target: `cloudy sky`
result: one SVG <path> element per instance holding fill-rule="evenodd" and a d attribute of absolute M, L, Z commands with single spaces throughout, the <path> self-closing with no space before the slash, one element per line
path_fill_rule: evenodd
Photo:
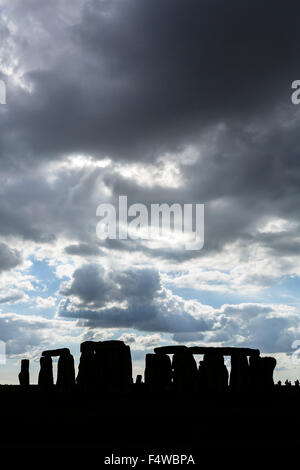
<path fill-rule="evenodd" d="M 6 83 L 6 105 L 0 105 L 0 338 L 6 345 L 7 363 L 0 365 L 0 383 L 16 383 L 20 358 L 31 358 L 32 380 L 36 380 L 39 354 L 46 348 L 69 346 L 77 362 L 80 342 L 86 339 L 122 339 L 131 345 L 136 374 L 144 369 L 144 354 L 160 344 L 188 344 L 256 347 L 278 359 L 276 378 L 300 379 L 300 366 L 292 355 L 294 342 L 300 340 L 300 139 L 300 107 L 291 103 L 292 81 L 299 79 L 300 7 L 298 1 L 255 0 L 77 0 L 0 0 L 0 79 Z M 118 204 L 119 195 L 127 195 L 128 204 L 205 204 L 205 238 L 202 250 L 186 250 L 178 233 L 161 239 L 100 240 L 96 234 L 98 204 Z"/>

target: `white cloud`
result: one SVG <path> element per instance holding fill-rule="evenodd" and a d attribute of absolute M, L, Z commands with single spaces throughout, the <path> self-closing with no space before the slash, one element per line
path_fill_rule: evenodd
<path fill-rule="evenodd" d="M 34 298 L 37 308 L 41 308 L 44 309 L 54 307 L 56 304 L 56 298 L 51 296 L 47 297 L 42 297 L 38 296 Z"/>
<path fill-rule="evenodd" d="M 9 357 L 14 357 L 33 356 L 36 352 L 51 347 L 58 344 L 68 344 L 68 342 L 81 342 L 83 332 L 80 328 L 76 329 L 74 323 L 71 329 L 72 323 L 68 321 L 64 321 L 49 319 L 41 316 L 33 315 L 24 315 L 13 313 L 0 313 L 0 339 L 6 343 L 6 351 Z M 70 333 L 72 328 L 73 335 Z"/>

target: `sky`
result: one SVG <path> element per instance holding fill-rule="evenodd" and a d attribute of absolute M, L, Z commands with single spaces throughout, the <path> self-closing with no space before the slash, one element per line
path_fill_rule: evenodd
<path fill-rule="evenodd" d="M 300 346 L 300 139 L 300 107 L 291 102 L 292 82 L 299 79 L 300 7 L 298 1 L 257 0 L 79 0 L 0 0 L 0 79 L 6 84 L 6 104 L 0 104 L 0 338 L 6 350 L 6 364 L 0 364 L 0 383 L 16 383 L 22 357 L 31 359 L 31 381 L 36 382 L 41 352 L 48 348 L 69 347 L 78 364 L 80 343 L 85 340 L 121 339 L 131 346 L 135 374 L 143 372 L 145 355 L 157 346 L 171 344 L 253 347 L 277 358 L 276 379 L 300 379 L 300 361 L 297 355 L 297 340 Z M 98 222 L 97 207 L 105 202 L 117 208 L 120 194 L 128 197 L 128 204 L 204 204 L 204 244 L 201 250 L 186 250 L 181 233 L 167 234 L 160 239 L 99 239 L 96 232 Z"/>

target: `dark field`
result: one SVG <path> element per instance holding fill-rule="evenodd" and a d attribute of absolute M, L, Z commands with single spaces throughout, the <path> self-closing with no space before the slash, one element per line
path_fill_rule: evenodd
<path fill-rule="evenodd" d="M 126 394 L 83 394 L 76 390 L 71 393 L 52 392 L 44 393 L 33 385 L 26 392 L 17 386 L 0 386 L 1 415 L 1 449 L 45 449 L 45 453 L 51 449 L 76 449 L 76 453 L 94 451 L 100 456 L 108 455 L 112 453 L 122 455 L 142 455 L 146 453 L 161 453 L 192 454 L 196 457 L 208 451 L 213 457 L 216 450 L 231 452 L 235 449 L 244 449 L 251 459 L 252 451 L 272 449 L 278 451 L 298 448 L 300 431 L 296 429 L 300 416 L 300 390 L 293 387 L 287 391 L 286 386 L 267 394 L 254 395 L 226 393 L 221 395 L 163 394 L 150 394 L 145 388 L 133 386 L 132 391 Z"/>

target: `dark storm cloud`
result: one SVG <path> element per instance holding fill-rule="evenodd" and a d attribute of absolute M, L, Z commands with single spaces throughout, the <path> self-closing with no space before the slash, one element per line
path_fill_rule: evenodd
<path fill-rule="evenodd" d="M 23 161 L 28 163 L 34 155 L 39 158 L 54 157 L 70 152 L 90 152 L 95 155 L 108 154 L 116 158 L 153 159 L 159 151 L 176 148 L 198 138 L 200 130 L 216 122 L 247 122 L 259 114 L 268 114 L 279 102 L 289 103 L 290 85 L 300 72 L 297 51 L 300 33 L 298 26 L 299 2 L 264 1 L 228 2 L 221 0 L 171 0 L 159 1 L 118 0 L 106 1 L 91 0 L 86 2 L 76 25 L 64 28 L 63 36 L 55 25 L 58 9 L 46 10 L 50 25 L 45 26 L 51 39 L 43 45 L 52 51 L 50 65 L 44 64 L 29 68 L 26 78 L 34 86 L 32 94 L 11 91 L 10 105 L 2 124 L 3 152 L 22 154 Z M 59 51 L 54 33 L 65 46 Z M 41 23 L 42 11 L 37 18 Z M 22 136 L 22 146 L 17 145 Z"/>
<path fill-rule="evenodd" d="M 82 244 L 72 245 L 66 246 L 64 250 L 67 254 L 85 257 L 94 256 L 98 256 L 102 254 L 103 253 L 99 248 L 99 247 L 81 243 Z"/>
<path fill-rule="evenodd" d="M 0 318 L 0 340 L 6 342 L 6 353 L 10 356 L 23 355 L 27 352 L 31 352 L 35 349 L 39 349 L 39 354 L 45 345 L 49 346 L 59 339 L 61 339 L 61 336 L 67 333 L 70 327 L 60 322 L 54 320 L 41 317 L 26 315 L 22 315 L 10 313 L 1 313 Z"/>
<path fill-rule="evenodd" d="M 9 270 L 16 267 L 17 266 L 22 263 L 22 258 L 21 254 L 18 250 L 12 249 L 6 244 L 4 243 L 0 243 L 0 272 Z"/>
<path fill-rule="evenodd" d="M 124 260 L 156 263 L 155 257 L 177 262 L 176 270 L 180 271 L 182 262 L 198 256 L 201 271 L 201 257 L 220 254 L 230 243 L 237 242 L 236 252 L 247 259 L 255 243 L 267 250 L 271 260 L 283 259 L 283 271 L 293 272 L 293 266 L 285 259 L 299 254 L 300 187 L 299 144 L 299 109 L 290 102 L 291 82 L 300 77 L 298 46 L 300 42 L 299 1 L 267 1 L 184 0 L 55 0 L 51 2 L 11 0 L 6 6 L 7 15 L 15 24 L 15 28 L 8 22 L 0 26 L 1 56 L 12 76 L 3 74 L 7 83 L 7 105 L 0 108 L 0 163 L 1 167 L 0 234 L 33 241 L 37 244 L 64 239 L 64 255 L 88 257 L 106 254 L 115 258 L 124 252 Z M 163 287 L 157 268 L 107 271 L 92 263 L 76 269 L 70 283 L 62 284 L 60 292 L 64 299 L 60 307 L 59 316 L 78 319 L 78 323 L 95 331 L 100 327 L 124 328 L 171 333 L 175 341 L 203 341 L 227 344 L 264 345 L 264 351 L 288 351 L 298 331 L 299 317 L 255 304 L 236 308 L 232 306 L 207 312 L 199 302 L 189 304 Z M 96 239 L 96 206 L 102 202 L 116 202 L 119 194 L 127 194 L 129 203 L 205 203 L 205 242 L 203 250 L 194 252 L 166 248 L 154 249 L 138 241 L 108 240 L 103 243 Z M 160 171 L 164 168 L 156 158 L 169 151 L 169 161 L 176 161 L 176 154 L 193 145 L 198 159 L 188 164 L 183 157 L 177 161 L 179 183 L 172 186 L 163 177 L 158 184 L 149 170 L 149 185 L 120 171 L 128 163 L 142 162 L 145 170 L 150 162 Z M 70 154 L 89 154 L 96 159 L 110 157 L 111 163 L 106 167 L 72 165 L 67 159 Z M 0 244 L 0 272 L 21 264 L 21 254 Z M 291 224 L 286 232 L 270 233 L 257 230 L 272 218 L 284 218 Z M 268 285 L 268 275 L 262 271 L 247 274 L 244 280 L 260 286 Z M 9 335 L 13 336 L 14 324 L 18 339 L 22 335 L 23 319 L 11 318 Z M 225 264 L 224 271 L 234 271 L 236 261 Z M 217 271 L 223 260 L 216 257 L 211 264 Z M 42 328 L 33 337 L 33 345 L 38 344 Z M 16 85 L 15 80 L 21 80 L 23 88 Z"/>
<path fill-rule="evenodd" d="M 258 117 L 252 126 L 244 127 L 242 123 L 233 128 L 223 125 L 207 132 L 199 142 L 200 157 L 194 164 L 179 164 L 183 183 L 177 188 L 155 187 L 146 188 L 118 176 L 109 179 L 114 193 L 128 195 L 128 204 L 139 201 L 149 204 L 165 202 L 171 205 L 175 202 L 182 203 L 205 203 L 205 238 L 203 250 L 191 252 L 184 250 L 161 249 L 153 250 L 146 246 L 142 248 L 145 253 L 181 261 L 185 259 L 204 256 L 212 251 L 218 253 L 226 244 L 238 241 L 244 248 L 253 242 L 272 249 L 275 255 L 284 256 L 300 253 L 298 236 L 300 215 L 300 176 L 299 155 L 300 151 L 299 138 L 299 118 L 296 113 L 290 121 L 288 113 L 284 112 L 263 121 Z M 276 233 L 261 233 L 257 230 L 273 218 L 283 218 L 291 223 L 287 230 Z M 126 244 L 130 244 L 131 249 L 140 249 L 138 242 L 107 241 L 107 245 L 117 250 L 126 249 Z"/>
<path fill-rule="evenodd" d="M 59 311 L 60 317 L 70 317 L 84 320 L 84 325 L 90 328 L 105 327 L 119 328 L 130 327 L 145 331 L 162 331 L 166 332 L 207 330 L 213 326 L 214 321 L 208 317 L 197 319 L 185 311 L 184 303 L 180 297 L 176 300 L 167 297 L 166 293 L 162 288 L 159 273 L 154 269 L 144 269 L 132 268 L 120 273 L 113 273 L 105 274 L 102 268 L 94 265 L 85 265 L 75 271 L 70 288 L 61 288 L 60 294 L 69 298 L 73 296 L 79 300 L 81 304 L 75 304 L 70 308 L 70 299 L 62 301 Z M 109 306 L 109 303 L 126 302 L 126 306 L 121 307 Z M 102 310 L 92 310 L 100 306 Z M 85 306 L 90 308 L 81 308 Z"/>
<path fill-rule="evenodd" d="M 113 296 L 112 288 L 114 287 L 110 281 L 105 279 L 104 271 L 99 265 L 89 264 L 75 270 L 73 274 L 72 286 L 62 288 L 60 292 L 61 294 L 66 296 L 75 295 L 85 304 L 95 303 L 100 306 L 104 304 L 109 298 Z"/>
<path fill-rule="evenodd" d="M 123 302 L 124 300 L 132 302 L 136 299 L 140 305 L 144 305 L 153 300 L 162 288 L 158 271 L 151 269 L 139 269 L 135 268 L 129 269 L 123 272 L 108 272 L 104 270 L 102 266 L 95 264 L 85 264 L 74 271 L 71 284 L 64 284 L 60 290 L 60 294 L 67 297 L 74 296 L 80 300 L 82 305 L 90 304 L 95 308 L 101 307 L 108 302 Z"/>
<path fill-rule="evenodd" d="M 52 170 L 47 167 L 24 172 L 22 176 L 18 175 L 3 180 L 2 189 L 3 196 L 0 200 L 0 234 L 6 236 L 11 235 L 39 243 L 52 242 L 63 234 L 67 234 L 69 242 L 77 240 L 77 248 L 69 248 L 71 251 L 88 255 L 97 252 L 96 226 L 97 220 L 95 214 L 98 203 L 105 201 L 106 197 L 103 192 L 102 174 L 105 170 L 99 169 L 94 170 L 77 168 L 69 168 Z"/>
<path fill-rule="evenodd" d="M 197 341 L 227 345 L 255 347 L 262 344 L 265 352 L 290 352 L 293 341 L 297 338 L 299 326 L 299 316 L 296 310 L 282 306 L 249 303 L 233 305 L 225 305 L 219 309 L 211 309 L 209 313 L 207 308 L 196 301 L 189 307 L 180 297 L 175 296 L 163 289 L 158 272 L 153 269 L 141 269 L 133 268 L 120 273 L 104 273 L 103 269 L 94 265 L 86 265 L 75 271 L 71 285 L 68 289 L 61 289 L 61 294 L 68 298 L 60 303 L 59 316 L 78 320 L 77 324 L 88 328 L 90 332 L 95 331 L 99 328 L 132 328 L 140 331 L 170 333 L 176 342 L 190 342 Z M 116 301 L 123 302 L 123 307 L 111 306 Z M 82 302 L 74 303 L 74 298 Z M 92 278 L 88 273 L 93 273 Z"/>
<path fill-rule="evenodd" d="M 6 170 L 6 163 L 12 166 L 15 175 L 22 172 L 22 178 L 5 185 L 0 205 L 1 233 L 17 235 L 40 242 L 53 240 L 62 233 L 71 234 L 81 247 L 91 245 L 87 249 L 65 248 L 68 254 L 92 254 L 96 241 L 93 233 L 87 231 L 98 201 L 91 199 L 92 189 L 96 187 L 99 169 L 80 179 L 80 172 L 65 171 L 55 183 L 46 181 L 46 173 L 31 172 L 31 161 L 64 158 L 67 153 L 90 152 L 96 157 L 106 154 L 117 159 L 154 161 L 160 151 L 183 149 L 186 144 L 194 143 L 201 156 L 195 164 L 179 165 L 184 183 L 182 187 L 174 189 L 163 187 L 142 188 L 132 181 L 107 172 L 102 179 L 114 195 L 126 193 L 132 202 L 198 202 L 206 204 L 205 221 L 205 252 L 218 251 L 227 243 L 238 240 L 249 243 L 257 238 L 256 225 L 265 215 L 299 218 L 299 162 L 298 123 L 295 108 L 290 102 L 290 83 L 299 73 L 297 48 L 299 32 L 297 21 L 299 5 L 294 0 L 287 4 L 277 1 L 227 2 L 220 0 L 164 0 L 124 0 L 75 2 L 71 9 L 69 2 L 56 1 L 53 8 L 32 0 L 30 10 L 17 0 L 9 11 L 20 28 L 18 36 L 5 24 L 1 30 L 7 51 L 17 54 L 27 73 L 26 80 L 33 85 L 31 94 L 13 86 L 12 80 L 8 81 L 9 102 L 1 116 L 1 143 L 3 154 L 1 169 Z M 146 254 L 182 261 L 205 253 L 164 249 L 153 250 L 136 242 L 107 241 L 104 245 L 110 248 L 141 251 Z M 73 22 L 64 21 L 69 9 L 76 12 Z M 30 32 L 33 19 L 42 31 Z M 281 116 L 278 110 L 281 105 L 286 109 Z M 32 57 L 28 48 L 32 43 Z"/>
<path fill-rule="evenodd" d="M 133 328 L 140 331 L 155 332 L 166 332 L 171 333 L 185 331 L 191 331 L 208 330 L 212 325 L 204 319 L 199 320 L 194 318 L 189 314 L 183 311 L 180 313 L 173 313 L 161 312 L 161 310 L 153 305 L 131 305 L 127 310 L 116 308 L 106 309 L 102 312 L 90 311 L 79 311 L 68 314 L 61 311 L 61 316 L 73 318 L 79 318 L 84 321 L 77 324 L 83 326 L 91 328 Z"/>

